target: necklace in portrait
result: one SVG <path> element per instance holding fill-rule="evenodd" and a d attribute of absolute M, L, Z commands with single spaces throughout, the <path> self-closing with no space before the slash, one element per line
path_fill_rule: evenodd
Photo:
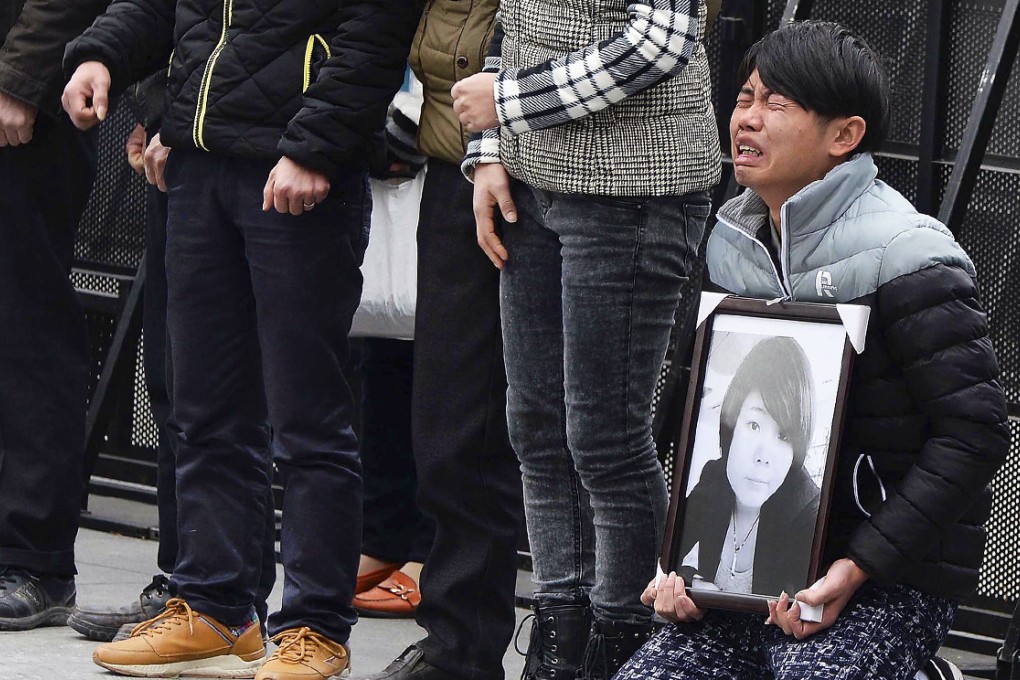
<path fill-rule="evenodd" d="M 760 511 L 756 516 L 742 541 L 738 545 L 736 531 L 736 526 L 735 511 L 731 513 L 731 531 L 733 546 L 733 554 L 730 569 L 731 576 L 736 576 L 738 572 L 736 568 L 738 556 L 741 549 L 746 545 L 759 521 L 760 515 Z"/>

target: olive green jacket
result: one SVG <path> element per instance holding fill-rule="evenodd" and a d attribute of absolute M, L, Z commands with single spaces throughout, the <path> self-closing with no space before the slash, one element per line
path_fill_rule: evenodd
<path fill-rule="evenodd" d="M 419 26 L 410 54 L 411 67 L 423 85 L 424 102 L 419 127 L 418 150 L 425 155 L 459 165 L 464 156 L 469 133 L 460 124 L 453 111 L 450 91 L 455 82 L 481 71 L 492 35 L 495 15 L 499 5 L 498 0 L 429 0 Z"/>

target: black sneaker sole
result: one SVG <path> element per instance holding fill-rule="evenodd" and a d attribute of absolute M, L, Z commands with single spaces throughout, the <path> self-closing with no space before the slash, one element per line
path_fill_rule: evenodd
<path fill-rule="evenodd" d="M 115 625 L 108 625 L 98 624 L 79 616 L 79 612 L 73 611 L 66 620 L 67 625 L 90 641 L 99 642 L 111 642 L 125 623 L 137 623 L 139 622 L 125 621 Z"/>
<path fill-rule="evenodd" d="M 0 618 L 0 631 L 22 631 L 34 629 L 39 627 L 58 626 L 65 626 L 68 618 L 72 611 L 72 607 L 54 607 L 29 617 L 9 618 Z"/>

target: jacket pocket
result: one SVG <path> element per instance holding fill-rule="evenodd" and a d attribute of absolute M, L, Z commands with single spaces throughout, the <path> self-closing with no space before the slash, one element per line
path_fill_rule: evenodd
<path fill-rule="evenodd" d="M 316 76 L 323 62 L 331 56 L 331 52 L 327 41 L 319 34 L 313 34 L 308 39 L 305 50 L 305 54 L 303 64 L 303 75 L 302 94 L 306 91 Z"/>

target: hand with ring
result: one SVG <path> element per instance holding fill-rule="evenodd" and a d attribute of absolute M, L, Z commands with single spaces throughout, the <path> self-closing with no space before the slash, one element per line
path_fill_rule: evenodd
<path fill-rule="evenodd" d="M 330 189 L 329 181 L 324 174 L 305 167 L 286 157 L 282 157 L 270 173 L 264 188 L 263 210 L 267 212 L 273 208 L 282 214 L 300 215 L 313 209 L 320 202 L 326 199 Z"/>

